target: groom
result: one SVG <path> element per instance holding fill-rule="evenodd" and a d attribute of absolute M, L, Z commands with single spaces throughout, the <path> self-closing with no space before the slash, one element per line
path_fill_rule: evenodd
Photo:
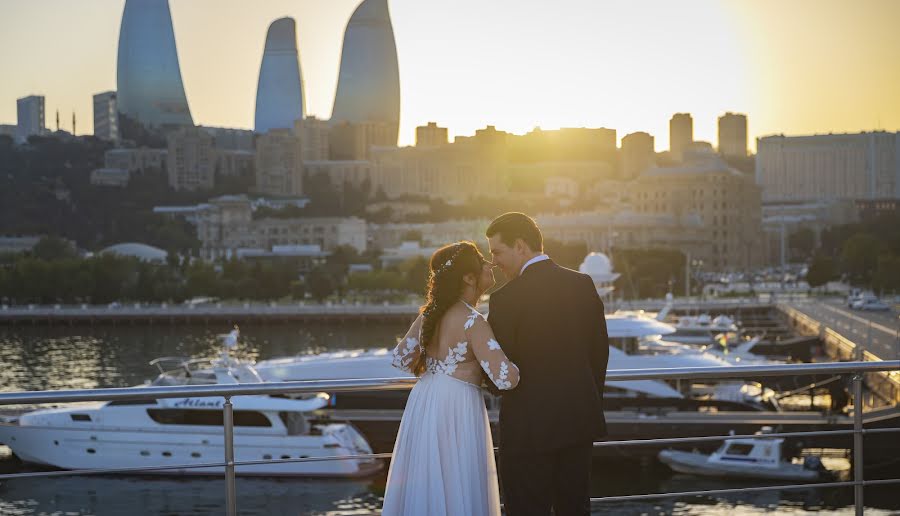
<path fill-rule="evenodd" d="M 603 304 L 590 277 L 555 264 L 543 251 L 542 235 L 534 220 L 522 213 L 510 212 L 495 218 L 486 231 L 494 264 L 500 268 L 509 281 L 490 297 L 489 323 L 507 355 L 520 368 L 521 380 L 516 390 L 504 391 L 500 416 L 500 476 L 506 513 L 510 516 L 549 515 L 552 507 L 556 516 L 590 514 L 589 492 L 593 441 L 605 435 L 605 421 L 602 409 L 603 393 L 608 357 L 608 338 Z"/>

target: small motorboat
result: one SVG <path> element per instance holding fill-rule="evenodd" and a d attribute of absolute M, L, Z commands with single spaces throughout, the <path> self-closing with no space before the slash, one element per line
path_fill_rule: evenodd
<path fill-rule="evenodd" d="M 822 464 L 821 459 L 813 456 L 805 457 L 803 462 L 792 462 L 782 458 L 782 449 L 785 439 L 761 436 L 760 437 L 727 439 L 720 448 L 711 454 L 670 450 L 663 450 L 658 454 L 658 458 L 676 472 L 704 476 L 724 478 L 751 478 L 794 481 L 816 481 L 828 477 L 830 473 Z"/>

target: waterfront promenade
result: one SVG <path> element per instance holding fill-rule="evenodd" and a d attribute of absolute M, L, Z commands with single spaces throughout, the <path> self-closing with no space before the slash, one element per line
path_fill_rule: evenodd
<path fill-rule="evenodd" d="M 900 320 L 896 312 L 863 312 L 850 309 L 839 299 L 827 299 L 790 303 L 792 308 L 829 327 L 860 346 L 865 350 L 883 360 L 900 359 Z"/>

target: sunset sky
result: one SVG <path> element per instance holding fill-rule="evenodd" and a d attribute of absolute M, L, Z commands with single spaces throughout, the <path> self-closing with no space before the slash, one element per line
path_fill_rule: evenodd
<path fill-rule="evenodd" d="M 401 86 L 401 144 L 412 144 L 415 126 L 432 120 L 449 128 L 451 135 L 467 135 L 488 124 L 519 134 L 536 127 L 611 127 L 620 135 L 643 130 L 655 135 L 658 152 L 668 148 L 668 118 L 677 111 L 694 115 L 695 139 L 716 142 L 716 117 L 729 110 L 748 114 L 750 137 L 776 133 L 801 134 L 900 128 L 900 1 L 892 0 L 552 0 L 389 0 L 399 57 Z M 279 16 L 296 18 L 308 113 L 329 118 L 336 84 L 344 27 L 359 0 L 170 0 L 183 79 L 195 124 L 252 128 L 258 74 L 267 26 Z M 124 0 L 0 0 L 0 123 L 16 123 L 16 98 L 38 93 L 46 96 L 47 126 L 55 130 L 55 111 L 59 108 L 63 129 L 70 130 L 73 109 L 78 119 L 78 134 L 93 131 L 91 94 L 116 88 L 117 39 Z"/>

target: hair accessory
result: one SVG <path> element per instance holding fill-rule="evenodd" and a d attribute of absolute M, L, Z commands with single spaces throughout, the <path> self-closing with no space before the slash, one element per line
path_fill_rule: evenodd
<path fill-rule="evenodd" d="M 462 244 L 455 244 L 456 248 L 451 255 L 449 259 L 436 269 L 435 269 L 433 273 L 435 276 L 451 268 L 455 259 L 460 253 L 465 246 Z"/>

